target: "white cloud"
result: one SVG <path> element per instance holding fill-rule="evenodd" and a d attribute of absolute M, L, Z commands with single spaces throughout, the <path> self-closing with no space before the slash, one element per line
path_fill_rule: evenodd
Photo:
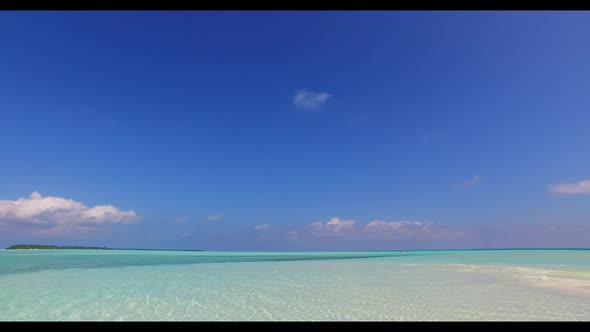
<path fill-rule="evenodd" d="M 312 232 L 317 233 L 340 233 L 344 231 L 354 230 L 355 220 L 343 220 L 339 218 L 333 217 L 329 221 L 325 222 L 318 221 L 313 223 L 309 225 Z"/>
<path fill-rule="evenodd" d="M 217 213 L 210 215 L 206 217 L 206 220 L 209 221 L 218 221 L 222 219 L 224 215 Z"/>
<path fill-rule="evenodd" d="M 0 200 L 0 220 L 3 224 L 12 226 L 25 225 L 33 226 L 41 229 L 36 231 L 40 233 L 50 234 L 67 233 L 79 231 L 89 231 L 102 224 L 127 223 L 134 223 L 139 221 L 139 218 L 133 210 L 123 211 L 111 205 L 99 205 L 90 208 L 80 202 L 65 198 L 49 196 L 43 197 L 39 192 L 33 192 L 29 198 L 20 198 L 16 200 Z"/>
<path fill-rule="evenodd" d="M 464 181 L 462 184 L 463 187 L 470 187 L 474 186 L 479 183 L 480 183 L 482 179 L 481 176 L 477 175 L 476 175 Z"/>
<path fill-rule="evenodd" d="M 377 234 L 382 235 L 405 235 L 411 232 L 419 231 L 423 230 L 426 231 L 431 224 L 418 221 L 392 221 L 388 222 L 376 220 L 365 225 L 364 230 L 369 233 Z"/>
<path fill-rule="evenodd" d="M 296 92 L 293 100 L 293 104 L 300 107 L 308 109 L 315 109 L 323 105 L 328 99 L 333 98 L 331 94 L 324 92 L 313 92 L 305 90 L 300 90 Z"/>
<path fill-rule="evenodd" d="M 189 218 L 187 216 L 183 216 L 179 218 L 176 221 L 176 223 L 185 223 L 189 221 Z"/>
<path fill-rule="evenodd" d="M 365 225 L 364 230 L 368 235 L 376 237 L 393 237 L 416 238 L 437 238 L 442 239 L 465 237 L 469 235 L 465 230 L 459 229 L 450 229 L 434 223 L 418 221 L 390 221 L 388 222 L 376 220 Z"/>
<path fill-rule="evenodd" d="M 575 194 L 590 194 L 590 179 L 586 179 L 580 181 L 576 183 L 565 183 L 555 184 L 549 185 L 549 191 L 555 194 L 561 194 L 565 195 L 570 194 L 570 195 Z"/>
<path fill-rule="evenodd" d="M 433 240 L 445 240 L 472 239 L 473 235 L 472 231 L 464 227 L 455 226 L 438 223 L 422 221 L 387 221 L 375 220 L 365 224 L 358 223 L 354 220 L 345 220 L 336 217 L 324 222 L 320 221 L 309 224 L 306 228 L 290 235 L 286 235 L 287 239 L 308 239 L 308 235 L 314 238 L 321 237 L 330 237 L 351 240 L 355 239 L 358 240 L 388 240 L 390 239 L 428 241 Z"/>
<path fill-rule="evenodd" d="M 256 230 L 262 232 L 270 230 L 272 228 L 271 225 L 267 224 L 259 224 L 255 226 L 255 228 Z"/>

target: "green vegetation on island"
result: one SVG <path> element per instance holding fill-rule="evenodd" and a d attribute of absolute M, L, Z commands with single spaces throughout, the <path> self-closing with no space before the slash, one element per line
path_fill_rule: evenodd
<path fill-rule="evenodd" d="M 13 245 L 7 248 L 8 249 L 83 249 L 104 250 L 112 250 L 112 248 L 102 247 L 96 247 L 74 246 L 67 246 L 45 245 L 23 244 L 19 245 Z"/>

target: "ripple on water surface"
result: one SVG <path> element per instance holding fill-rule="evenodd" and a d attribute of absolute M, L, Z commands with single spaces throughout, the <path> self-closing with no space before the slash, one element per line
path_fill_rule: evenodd
<path fill-rule="evenodd" d="M 410 259 L 397 256 L 384 257 L 318 260 L 289 260 L 234 263 L 165 264 L 104 267 L 40 269 L 32 272 L 7 273 L 0 275 L 0 320 L 590 320 L 590 297 L 579 296 L 522 285 L 518 278 L 510 278 L 515 272 L 509 269 L 505 271 L 491 267 L 446 264 L 448 259 L 430 262 L 417 256 Z M 526 270 L 523 275 L 530 275 L 530 270 Z"/>

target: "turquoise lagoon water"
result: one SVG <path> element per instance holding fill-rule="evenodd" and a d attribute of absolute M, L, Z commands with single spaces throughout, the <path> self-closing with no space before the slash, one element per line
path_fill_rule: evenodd
<path fill-rule="evenodd" d="M 107 250 L 0 250 L 0 320 L 224 320 L 233 321 L 256 320 L 274 321 L 401 320 L 590 320 L 590 250 L 501 250 L 336 252 L 241 252 Z"/>

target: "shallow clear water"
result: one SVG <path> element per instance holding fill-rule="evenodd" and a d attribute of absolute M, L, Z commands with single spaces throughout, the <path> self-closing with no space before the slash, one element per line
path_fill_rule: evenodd
<path fill-rule="evenodd" d="M 533 250 L 453 251 L 290 253 L 157 251 L 31 250 L 0 250 L 0 320 L 421 320 L 590 320 L 590 250 Z"/>

